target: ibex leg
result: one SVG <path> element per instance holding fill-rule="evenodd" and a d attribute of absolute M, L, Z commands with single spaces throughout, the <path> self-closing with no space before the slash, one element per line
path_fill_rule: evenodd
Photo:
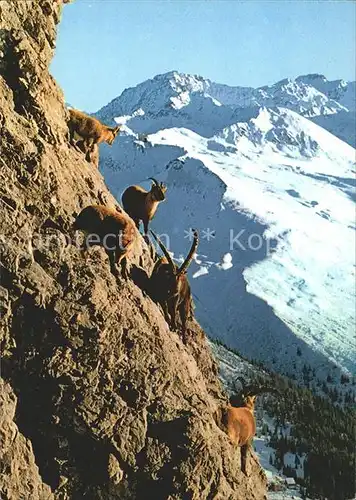
<path fill-rule="evenodd" d="M 246 467 L 248 450 L 249 448 L 249 444 L 248 444 L 241 446 L 241 470 L 247 477 L 247 472 Z"/>

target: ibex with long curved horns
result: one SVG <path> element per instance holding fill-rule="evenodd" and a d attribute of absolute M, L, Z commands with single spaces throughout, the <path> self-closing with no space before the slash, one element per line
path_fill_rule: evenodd
<path fill-rule="evenodd" d="M 167 322 L 174 331 L 177 327 L 176 322 L 177 309 L 179 311 L 182 327 L 182 331 L 183 341 L 186 342 L 186 322 L 192 311 L 192 299 L 190 287 L 186 273 L 196 251 L 198 244 L 198 232 L 194 230 L 194 236 L 191 248 L 183 264 L 179 267 L 173 262 L 172 258 L 166 248 L 152 230 L 151 232 L 154 238 L 157 242 L 163 253 L 164 257 L 159 258 L 155 265 L 151 275 L 149 287 L 151 297 L 162 306 Z"/>
<path fill-rule="evenodd" d="M 245 387 L 245 382 L 242 377 L 238 377 L 243 386 L 242 391 L 238 391 L 230 397 L 229 405 L 218 409 L 215 415 L 215 419 L 218 426 L 227 433 L 233 445 L 241 448 L 241 469 L 244 474 L 247 475 L 246 467 L 247 455 L 249 449 L 256 431 L 256 424 L 254 414 L 254 408 L 257 395 L 269 392 L 281 393 L 274 387 L 263 386 L 256 384 L 251 384 Z"/>
<path fill-rule="evenodd" d="M 165 194 L 168 188 L 161 182 L 160 184 L 155 178 L 149 177 L 153 182 L 150 191 L 147 191 L 140 186 L 134 185 L 127 188 L 122 195 L 122 203 L 125 210 L 135 222 L 138 229 L 141 221 L 143 222 L 145 235 L 147 235 L 149 222 L 152 220 L 157 210 L 159 203 L 165 200 Z"/>

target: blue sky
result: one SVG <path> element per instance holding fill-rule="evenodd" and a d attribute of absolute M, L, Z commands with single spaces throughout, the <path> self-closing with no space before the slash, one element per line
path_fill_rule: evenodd
<path fill-rule="evenodd" d="M 330 79 L 342 78 L 355 81 L 355 37 L 356 5 L 353 1 L 278 0 L 274 1 L 202 0 L 78 0 L 64 7 L 55 56 L 50 70 L 64 90 L 66 101 L 81 109 L 94 112 L 117 96 L 127 87 L 133 86 L 160 73 L 172 70 L 201 75 L 221 83 L 254 87 L 273 83 L 287 77 L 293 78 L 304 73 L 321 73 Z"/>

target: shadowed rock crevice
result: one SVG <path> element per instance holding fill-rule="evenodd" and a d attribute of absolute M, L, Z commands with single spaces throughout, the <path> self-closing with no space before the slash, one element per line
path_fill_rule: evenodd
<path fill-rule="evenodd" d="M 16 51 L 17 44 L 10 31 L 0 30 L 0 45 L 3 50 L 3 55 L 1 65 L 2 75 L 7 85 L 13 94 L 14 109 L 18 114 L 23 114 L 26 95 L 19 83 L 21 78 L 21 71 L 18 62 L 18 57 Z"/>

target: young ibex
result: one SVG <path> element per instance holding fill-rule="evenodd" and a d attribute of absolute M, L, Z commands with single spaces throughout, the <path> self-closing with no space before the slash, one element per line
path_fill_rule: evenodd
<path fill-rule="evenodd" d="M 215 416 L 217 424 L 220 427 L 226 432 L 233 445 L 241 448 L 241 471 L 247 476 L 246 466 L 247 458 L 247 454 L 256 431 L 256 424 L 254 414 L 255 401 L 258 394 L 269 392 L 278 392 L 277 389 L 269 387 L 262 387 L 253 385 L 243 388 L 242 394 L 239 396 L 235 394 L 230 398 L 230 405 L 218 409 Z M 234 406 L 237 404 L 242 406 Z"/>
<path fill-rule="evenodd" d="M 139 234 L 133 221 L 122 211 L 100 205 L 90 205 L 82 210 L 76 218 L 73 229 L 82 231 L 87 235 L 82 250 L 87 250 L 91 246 L 98 245 L 104 247 L 109 258 L 111 271 L 116 277 L 117 273 L 116 264 L 120 264 L 122 276 L 128 278 L 127 263 L 127 259 L 138 245 L 139 238 Z"/>
<path fill-rule="evenodd" d="M 82 142 L 82 146 L 86 152 L 86 160 L 90 162 L 91 160 L 91 154 L 95 149 L 95 145 L 105 141 L 111 146 L 120 130 L 120 126 L 113 127 L 109 127 L 101 123 L 98 119 L 91 117 L 80 111 L 73 109 L 69 109 L 69 122 L 68 120 L 69 138 L 70 144 L 74 146 L 76 145 L 74 141 L 78 136 Z"/>
<path fill-rule="evenodd" d="M 149 284 L 149 291 L 151 298 L 162 306 L 166 320 L 173 330 L 177 329 L 176 320 L 177 310 L 179 311 L 182 327 L 182 332 L 183 340 L 186 344 L 186 322 L 192 311 L 192 300 L 190 287 L 186 272 L 192 260 L 198 245 L 198 233 L 194 229 L 194 239 L 190 250 L 182 265 L 179 267 L 175 264 L 166 248 L 152 230 L 151 232 L 161 249 L 165 257 L 158 259 L 152 272 Z"/>
<path fill-rule="evenodd" d="M 150 191 L 146 191 L 141 187 L 136 185 L 128 187 L 124 192 L 122 196 L 122 203 L 125 210 L 135 222 L 139 229 L 140 221 L 142 220 L 144 227 L 144 234 L 148 235 L 148 227 L 149 223 L 153 218 L 156 212 L 159 203 L 165 200 L 165 192 L 167 191 L 167 187 L 161 182 L 160 184 L 156 179 L 149 177 L 153 182 Z"/>

